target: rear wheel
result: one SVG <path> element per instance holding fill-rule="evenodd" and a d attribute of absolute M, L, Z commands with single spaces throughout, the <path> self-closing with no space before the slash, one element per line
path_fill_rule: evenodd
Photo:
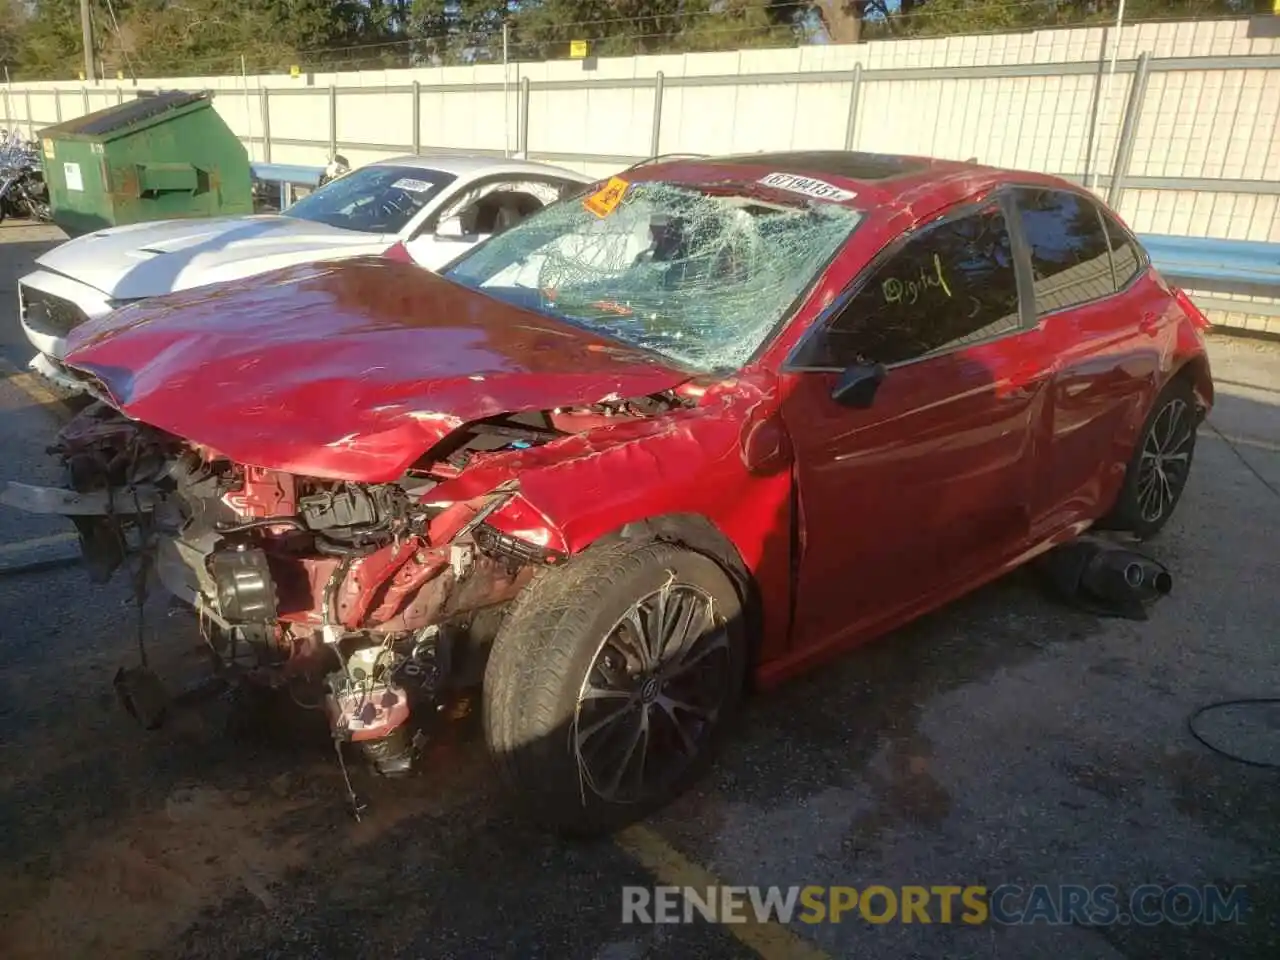
<path fill-rule="evenodd" d="M 641 818 L 683 792 L 707 767 L 740 703 L 746 666 L 746 646 L 741 603 L 732 582 L 715 562 L 704 556 L 665 543 L 620 543 L 589 550 L 561 571 L 549 571 L 526 589 L 496 639 L 486 668 L 484 726 L 487 741 L 505 785 L 535 818 L 559 831 L 583 835 L 606 833 Z"/>
<path fill-rule="evenodd" d="M 1126 472 L 1126 477 L 1116 504 L 1106 521 L 1105 526 L 1130 532 L 1143 539 L 1155 536 L 1171 517 L 1184 491 L 1193 459 L 1198 421 L 1195 398 L 1191 383 L 1179 376 L 1171 381 L 1162 391 L 1148 417 Z"/>

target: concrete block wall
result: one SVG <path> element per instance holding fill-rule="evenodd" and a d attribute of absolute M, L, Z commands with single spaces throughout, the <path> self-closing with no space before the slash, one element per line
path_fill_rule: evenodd
<path fill-rule="evenodd" d="M 86 85 L 75 81 L 16 84 L 3 89 L 0 126 L 32 130 L 158 87 L 210 90 L 219 113 L 258 160 L 312 164 L 325 163 L 333 143 L 356 166 L 418 148 L 518 153 L 603 176 L 654 151 L 661 153 L 840 148 L 925 154 L 1067 175 L 1106 197 L 1140 53 L 1151 57 L 1119 211 L 1137 231 L 1280 242 L 1280 36 L 1241 19 L 1049 30 L 1012 34 L 600 59 L 592 66 L 576 60 L 326 74 L 162 78 Z M 1280 318 L 1248 316 L 1279 333 Z M 658 76 L 663 80 L 660 114 L 656 117 Z M 1119 64 L 1113 76 L 1108 69 L 1113 51 Z"/>

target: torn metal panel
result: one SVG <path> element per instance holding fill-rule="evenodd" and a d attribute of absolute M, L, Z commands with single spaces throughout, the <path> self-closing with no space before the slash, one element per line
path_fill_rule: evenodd
<path fill-rule="evenodd" d="M 781 651 L 786 645 L 786 601 L 790 593 L 791 478 L 789 447 L 782 439 L 773 377 L 757 374 L 706 392 L 699 406 L 654 418 L 623 420 L 609 428 L 576 435 L 530 449 L 492 454 L 456 478 L 433 488 L 432 499 L 470 504 L 502 483 L 518 477 L 520 490 L 486 520 L 487 525 L 521 540 L 577 553 L 605 534 L 651 517 L 680 513 L 704 516 L 730 541 L 763 590 L 776 601 L 766 607 L 764 649 Z"/>

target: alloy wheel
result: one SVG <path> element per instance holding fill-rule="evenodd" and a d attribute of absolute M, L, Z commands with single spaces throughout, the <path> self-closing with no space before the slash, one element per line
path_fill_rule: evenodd
<path fill-rule="evenodd" d="M 606 635 L 593 658 L 579 692 L 572 733 L 573 745 L 584 785 L 605 801 L 637 804 L 663 792 L 686 771 L 703 752 L 729 695 L 732 660 L 727 624 L 717 616 L 711 595 L 693 585 L 670 582 L 633 603 Z"/>
<path fill-rule="evenodd" d="M 1173 399 L 1161 409 L 1144 438 L 1139 467 L 1137 487 L 1137 500 L 1142 521 L 1153 523 L 1160 520 L 1175 504 L 1189 474 L 1191 451 L 1194 438 L 1194 428 L 1188 405 L 1182 399 Z"/>

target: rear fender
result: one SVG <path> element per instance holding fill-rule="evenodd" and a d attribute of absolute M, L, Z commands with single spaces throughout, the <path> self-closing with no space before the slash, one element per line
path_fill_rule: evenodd
<path fill-rule="evenodd" d="M 1214 387 L 1208 357 L 1203 352 L 1184 358 L 1174 372 L 1174 376 L 1186 379 L 1191 383 L 1201 413 L 1206 416 L 1213 406 L 1215 397 Z"/>
<path fill-rule="evenodd" d="M 1172 375 L 1186 378 L 1191 382 L 1198 404 L 1206 415 L 1212 407 L 1214 400 L 1214 387 L 1203 333 L 1210 328 L 1208 319 L 1183 290 L 1177 287 L 1169 287 L 1170 291 L 1186 319 L 1178 324 L 1171 371 Z"/>

